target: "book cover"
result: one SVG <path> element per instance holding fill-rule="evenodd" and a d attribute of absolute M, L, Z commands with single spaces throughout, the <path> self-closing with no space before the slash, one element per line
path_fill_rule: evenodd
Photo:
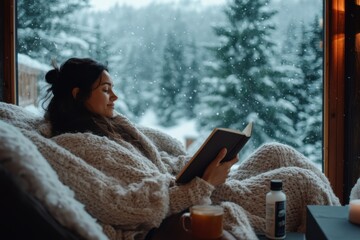
<path fill-rule="evenodd" d="M 215 128 L 207 138 L 202 145 L 177 176 L 176 181 L 178 183 L 186 183 L 192 180 L 195 176 L 201 177 L 209 164 L 214 160 L 221 149 L 226 148 L 228 152 L 222 161 L 228 161 L 234 158 L 239 152 L 247 142 L 250 139 L 253 125 L 251 121 L 245 128 L 242 132 L 230 129 L 222 128 Z"/>

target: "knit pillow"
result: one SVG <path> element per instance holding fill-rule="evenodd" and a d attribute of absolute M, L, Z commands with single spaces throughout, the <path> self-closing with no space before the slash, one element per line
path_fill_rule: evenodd
<path fill-rule="evenodd" d="M 31 131 L 35 131 L 46 137 L 51 137 L 51 124 L 45 120 L 43 116 L 27 110 L 25 108 L 12 104 L 5 103 L 0 101 L 0 119 L 20 129 L 25 129 Z"/>
<path fill-rule="evenodd" d="M 359 199 L 360 199 L 360 178 L 359 178 L 352 189 L 350 195 L 350 200 Z"/>
<path fill-rule="evenodd" d="M 73 191 L 60 182 L 56 173 L 37 149 L 35 145 L 19 131 L 19 129 L 1 120 L 0 121 L 0 165 L 10 173 L 17 178 L 19 183 L 25 191 L 32 195 L 41 202 L 55 219 L 64 226 L 76 232 L 81 236 L 87 239 L 107 239 L 100 226 L 85 210 L 83 205 L 75 199 Z"/>
<path fill-rule="evenodd" d="M 2 239 L 42 239 L 61 240 L 65 239 L 70 240 L 76 240 L 81 239 L 78 235 L 59 224 L 49 213 L 43 205 L 32 195 L 25 191 L 17 176 L 13 175 L 0 164 L 0 194 L 1 198 L 0 211 L 1 212 L 0 219 L 0 235 Z"/>

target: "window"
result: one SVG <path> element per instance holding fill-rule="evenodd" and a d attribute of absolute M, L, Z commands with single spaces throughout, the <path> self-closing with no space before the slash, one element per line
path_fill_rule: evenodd
<path fill-rule="evenodd" d="M 359 1 L 332 0 L 324 1 L 325 15 L 324 27 L 325 33 L 325 43 L 324 100 L 324 163 L 325 167 L 324 172 L 329 179 L 337 196 L 345 203 L 348 201 L 349 194 L 352 187 L 357 180 L 359 175 L 358 171 L 360 162 L 357 161 L 359 153 L 357 138 L 360 128 L 356 127 L 360 122 L 360 118 L 356 115 L 358 107 L 360 103 L 356 93 L 358 92 L 356 88 L 359 77 L 359 72 L 352 69 L 359 69 L 359 55 L 358 40 L 353 41 L 360 28 L 359 14 Z M 0 51 L 0 81 L 2 85 L 1 100 L 10 103 L 20 104 L 14 91 L 17 89 L 16 72 L 17 59 L 15 55 L 15 41 L 16 33 L 15 20 L 16 0 L 5 0 L 0 2 L 0 31 L 0 44 L 4 47 Z M 331 61 L 335 56 L 336 46 L 333 50 L 332 45 L 337 28 L 342 29 L 347 37 L 342 50 L 345 51 L 343 61 Z M 350 63 L 350 68 L 344 68 L 345 61 Z M 340 8 L 344 10 L 342 13 L 332 10 Z M 343 89 L 346 82 L 348 87 Z M 336 16 L 338 12 L 342 17 Z M 346 182 L 343 176 L 347 176 Z M 343 80 L 346 75 L 347 81 Z M 345 93 L 347 97 L 345 102 Z"/>
<path fill-rule="evenodd" d="M 276 0 L 240 1 L 166 1 L 156 3 L 140 4 L 141 1 L 129 1 L 105 7 L 103 0 L 99 6 L 93 1 L 80 0 L 68 2 L 58 0 L 51 3 L 37 0 L 30 1 L 18 0 L 17 5 L 18 92 L 19 104 L 32 109 L 41 109 L 41 101 L 45 88 L 43 77 L 53 59 L 60 63 L 72 56 L 91 57 L 107 64 L 114 79 L 119 97 L 115 108 L 136 122 L 164 130 L 185 143 L 198 139 L 188 149 L 192 152 L 212 128 L 220 126 L 241 129 L 251 120 L 255 125 L 254 134 L 248 147 L 242 155 L 242 159 L 262 143 L 275 140 L 292 145 L 322 168 L 323 116 L 323 0 L 283 1 Z"/>

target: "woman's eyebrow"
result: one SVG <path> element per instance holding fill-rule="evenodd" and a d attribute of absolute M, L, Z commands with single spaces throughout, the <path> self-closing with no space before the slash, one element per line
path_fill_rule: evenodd
<path fill-rule="evenodd" d="M 100 84 L 103 85 L 109 85 L 111 87 L 115 86 L 111 83 L 109 82 L 104 82 Z"/>

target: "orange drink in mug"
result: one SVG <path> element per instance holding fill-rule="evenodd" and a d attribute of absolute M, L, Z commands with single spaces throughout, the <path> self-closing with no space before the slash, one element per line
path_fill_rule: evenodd
<path fill-rule="evenodd" d="M 190 208 L 190 212 L 182 215 L 181 220 L 182 218 L 182 223 L 184 230 L 190 232 L 194 240 L 195 239 L 221 239 L 223 231 L 223 209 L 221 206 L 209 205 L 196 205 Z"/>

